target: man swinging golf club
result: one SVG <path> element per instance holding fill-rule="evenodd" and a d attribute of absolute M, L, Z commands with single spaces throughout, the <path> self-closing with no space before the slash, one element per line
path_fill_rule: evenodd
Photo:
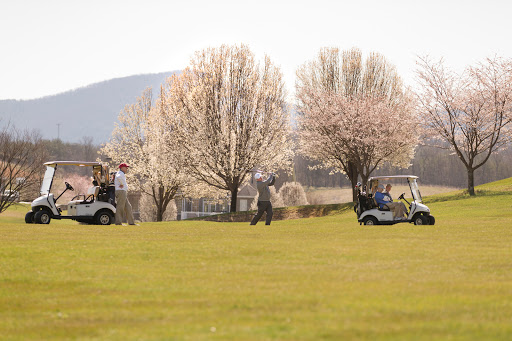
<path fill-rule="evenodd" d="M 266 225 L 270 225 L 272 218 L 273 214 L 272 205 L 270 199 L 270 193 L 269 186 L 274 185 L 275 181 L 275 174 L 271 173 L 267 180 L 263 181 L 262 174 L 257 172 L 254 176 L 257 182 L 257 189 L 259 194 L 258 199 L 257 205 L 258 209 L 251 222 L 250 225 L 255 225 L 260 219 L 264 212 L 266 212 Z"/>

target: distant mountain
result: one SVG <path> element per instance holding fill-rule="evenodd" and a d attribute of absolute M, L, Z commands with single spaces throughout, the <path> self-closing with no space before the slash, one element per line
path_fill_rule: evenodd
<path fill-rule="evenodd" d="M 134 103 L 145 88 L 152 87 L 154 98 L 156 98 L 165 79 L 177 71 L 154 74 L 145 74 L 113 79 L 94 84 L 55 95 L 29 100 L 0 100 L 0 126 L 4 125 L 9 121 L 19 128 L 38 129 L 45 139 L 55 139 L 59 136 L 62 141 L 69 142 L 79 142 L 84 136 L 92 136 L 94 144 L 100 144 L 108 141 L 119 113 L 125 105 Z"/>

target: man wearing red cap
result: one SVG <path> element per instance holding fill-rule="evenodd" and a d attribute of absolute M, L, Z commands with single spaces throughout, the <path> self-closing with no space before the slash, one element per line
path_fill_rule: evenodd
<path fill-rule="evenodd" d="M 132 206 L 128 200 L 127 195 L 128 188 L 125 175 L 127 172 L 129 166 L 125 163 L 121 163 L 119 166 L 119 171 L 116 173 L 114 182 L 115 186 L 116 208 L 115 221 L 116 225 L 122 225 L 123 218 L 126 216 L 129 225 L 135 225 L 132 210 Z"/>

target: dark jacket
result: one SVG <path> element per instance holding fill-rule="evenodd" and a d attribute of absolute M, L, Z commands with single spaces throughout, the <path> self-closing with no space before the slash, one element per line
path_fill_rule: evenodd
<path fill-rule="evenodd" d="M 258 201 L 270 201 L 270 193 L 269 186 L 270 186 L 274 185 L 275 181 L 275 177 L 272 173 L 266 181 L 258 181 L 257 184 L 257 189 L 259 194 Z"/>

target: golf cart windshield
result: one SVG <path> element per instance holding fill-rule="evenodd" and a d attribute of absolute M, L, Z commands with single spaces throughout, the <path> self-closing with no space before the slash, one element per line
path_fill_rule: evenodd
<path fill-rule="evenodd" d="M 51 164 L 53 165 L 49 165 L 45 166 L 47 167 L 43 180 L 40 191 L 41 196 L 42 195 L 46 195 L 50 193 L 50 191 L 53 179 L 54 174 L 56 169 L 56 164 Z"/>
<path fill-rule="evenodd" d="M 412 196 L 414 201 L 421 203 L 422 201 L 422 197 L 420 192 L 418 186 L 416 179 L 408 179 L 408 180 L 410 187 Z"/>

